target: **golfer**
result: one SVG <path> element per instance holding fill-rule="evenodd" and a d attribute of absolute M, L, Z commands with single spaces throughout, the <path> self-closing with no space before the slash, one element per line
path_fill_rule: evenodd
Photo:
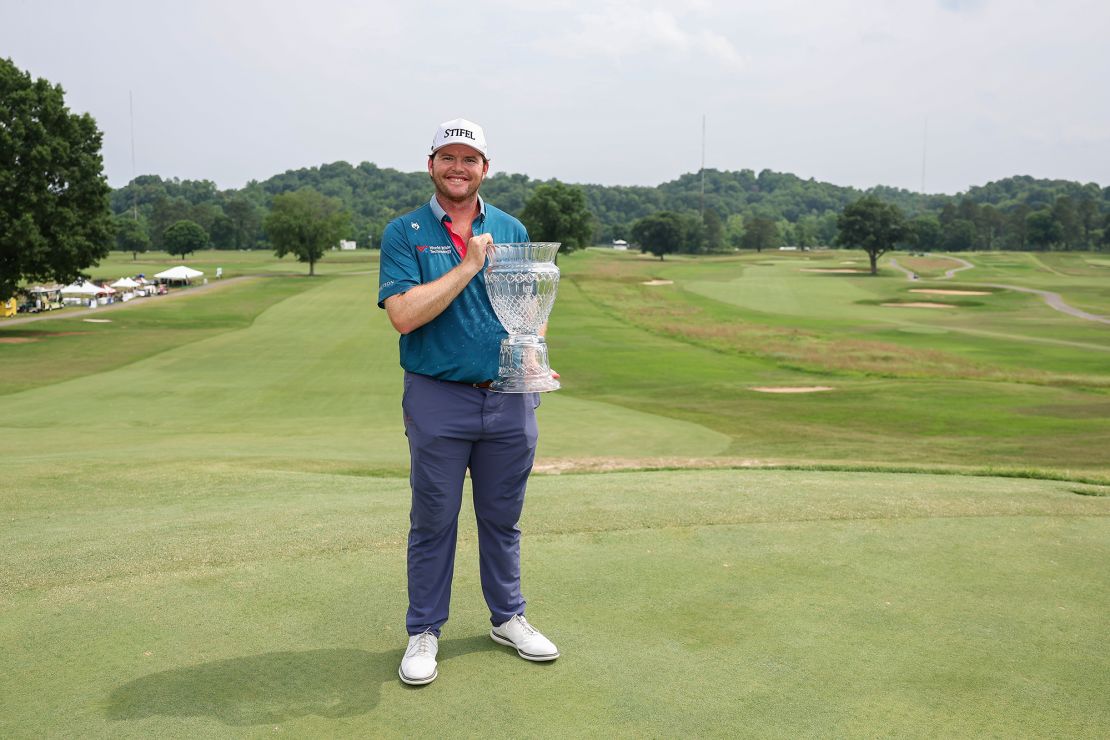
<path fill-rule="evenodd" d="M 389 223 L 382 238 L 378 303 L 399 333 L 400 363 L 404 370 L 403 417 L 410 450 L 411 507 L 407 559 L 409 605 L 406 620 L 409 641 L 398 672 L 402 681 L 418 686 L 436 679 L 438 639 L 448 617 L 459 514 L 466 471 L 470 471 L 478 537 L 481 585 L 491 616 L 491 639 L 514 648 L 523 659 L 548 662 L 560 656 L 556 646 L 527 622 L 520 582 L 520 518 L 538 436 L 535 409 L 539 404 L 539 395 L 495 393 L 488 386 L 497 375 L 500 340 L 507 335 L 492 309 L 485 290 L 483 268 L 491 244 L 528 241 L 527 231 L 517 219 L 485 202 L 477 192 L 490 166 L 483 128 L 468 120 L 457 119 L 440 124 L 434 136 L 427 164 L 435 192 L 427 204 Z"/>

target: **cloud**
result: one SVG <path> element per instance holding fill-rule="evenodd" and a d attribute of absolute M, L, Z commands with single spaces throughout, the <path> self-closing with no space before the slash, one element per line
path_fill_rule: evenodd
<path fill-rule="evenodd" d="M 944 9 L 955 13 L 968 12 L 976 12 L 985 6 L 985 0 L 938 0 L 938 5 Z"/>
<path fill-rule="evenodd" d="M 742 69 L 748 65 L 748 60 L 740 54 L 726 37 L 711 31 L 704 31 L 699 34 L 701 46 L 706 53 L 733 69 Z"/>
<path fill-rule="evenodd" d="M 691 28 L 692 22 L 662 8 L 644 8 L 634 2 L 605 2 L 597 9 L 572 14 L 571 27 L 561 34 L 541 41 L 538 46 L 555 55 L 576 58 L 607 58 L 614 61 L 661 54 L 683 58 L 705 55 L 732 69 L 741 69 L 748 63 L 726 36 L 706 28 Z"/>

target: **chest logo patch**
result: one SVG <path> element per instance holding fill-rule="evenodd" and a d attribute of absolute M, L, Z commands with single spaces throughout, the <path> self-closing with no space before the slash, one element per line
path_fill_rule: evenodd
<path fill-rule="evenodd" d="M 420 225 L 416 222 L 415 221 L 410 223 L 411 227 L 414 231 L 418 231 L 420 229 Z"/>
<path fill-rule="evenodd" d="M 447 245 L 417 245 L 416 248 L 418 252 L 432 254 L 449 254 L 453 252 L 454 248 Z"/>

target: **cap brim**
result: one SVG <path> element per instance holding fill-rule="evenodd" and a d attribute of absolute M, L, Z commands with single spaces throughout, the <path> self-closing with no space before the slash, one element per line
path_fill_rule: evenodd
<path fill-rule="evenodd" d="M 470 144 L 463 141 L 448 141 L 444 143 L 432 148 L 429 154 L 429 156 L 433 155 L 441 149 L 454 144 L 459 144 L 467 147 L 476 152 L 484 158 L 488 159 L 488 154 Z"/>

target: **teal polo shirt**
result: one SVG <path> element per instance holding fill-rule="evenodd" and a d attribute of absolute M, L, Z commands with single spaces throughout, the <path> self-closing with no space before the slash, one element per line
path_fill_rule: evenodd
<path fill-rule="evenodd" d="M 399 339 L 400 363 L 405 370 L 442 380 L 473 383 L 497 378 L 500 343 L 507 333 L 494 313 L 486 293 L 484 272 L 479 272 L 438 317 Z M 385 299 L 437 279 L 460 263 L 461 259 L 447 226 L 451 221 L 434 196 L 429 203 L 390 222 L 383 233 L 381 245 L 378 306 L 383 309 Z M 479 213 L 472 225 L 473 234 L 491 233 L 495 243 L 528 242 L 527 231 L 517 219 L 479 198 Z"/>

